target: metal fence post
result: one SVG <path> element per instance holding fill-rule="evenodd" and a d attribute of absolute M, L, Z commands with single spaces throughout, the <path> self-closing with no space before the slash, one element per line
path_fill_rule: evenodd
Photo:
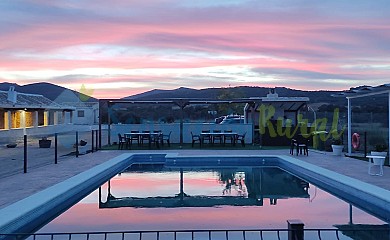
<path fill-rule="evenodd" d="M 79 142 L 78 137 L 78 131 L 76 131 L 76 141 L 75 145 L 76 149 L 76 157 L 77 159 L 79 155 L 78 144 L 79 146 L 78 140 Z"/>
<path fill-rule="evenodd" d="M 295 219 L 290 219 L 292 220 L 287 220 L 288 226 L 288 240 L 304 240 L 304 224 L 301 220 Z"/>
<path fill-rule="evenodd" d="M 91 146 L 92 146 L 91 149 L 91 153 L 95 152 L 94 151 L 94 130 L 92 130 L 91 133 L 92 134 L 91 141 L 92 141 Z"/>
<path fill-rule="evenodd" d="M 101 150 L 101 143 L 100 145 L 101 142 L 99 134 L 99 130 L 96 130 L 96 134 L 95 135 L 96 139 L 95 143 L 96 141 L 96 150 L 97 152 L 100 148 Z M 98 143 L 99 141 L 99 145 Z"/>
<path fill-rule="evenodd" d="M 27 173 L 27 135 L 24 135 L 24 173 Z"/>
<path fill-rule="evenodd" d="M 366 158 L 367 154 L 367 132 L 364 132 L 364 155 Z"/>
<path fill-rule="evenodd" d="M 95 139 L 95 152 L 97 152 L 99 148 L 99 130 L 93 130 L 96 132 L 94 133 Z"/>
<path fill-rule="evenodd" d="M 54 140 L 55 146 L 55 164 L 59 163 L 58 162 L 58 150 L 57 145 L 58 147 L 58 142 L 57 133 L 55 133 L 55 140 L 54 138 L 55 142 Z"/>

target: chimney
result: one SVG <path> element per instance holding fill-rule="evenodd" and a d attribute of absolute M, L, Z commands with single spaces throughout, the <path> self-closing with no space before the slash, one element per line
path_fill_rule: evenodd
<path fill-rule="evenodd" d="M 269 93 L 267 94 L 267 98 L 278 98 L 278 94 L 276 93 L 275 89 L 269 89 Z"/>
<path fill-rule="evenodd" d="M 17 92 L 15 90 L 14 86 L 10 86 L 10 89 L 9 87 L 8 93 L 7 100 L 15 104 L 17 101 Z"/>

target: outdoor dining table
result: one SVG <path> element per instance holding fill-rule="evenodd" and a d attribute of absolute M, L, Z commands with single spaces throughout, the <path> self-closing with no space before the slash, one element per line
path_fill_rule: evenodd
<path fill-rule="evenodd" d="M 236 140 L 238 133 L 234 132 L 204 132 L 200 133 L 200 138 L 202 139 L 209 136 L 212 139 L 211 143 L 215 142 L 212 140 L 214 139 L 220 137 L 223 139 L 225 139 L 225 137 L 231 137 L 233 139 L 232 144 L 235 145 L 236 141 Z"/>
<path fill-rule="evenodd" d="M 158 148 L 160 148 L 159 142 L 160 138 L 161 135 L 162 137 L 162 133 L 160 132 L 132 132 L 130 133 L 125 133 L 124 136 L 126 139 L 130 139 L 135 137 L 136 139 L 138 136 L 138 139 L 145 138 L 149 139 L 148 140 L 148 145 L 150 149 L 152 145 L 152 140 L 155 140 L 156 146 Z"/>

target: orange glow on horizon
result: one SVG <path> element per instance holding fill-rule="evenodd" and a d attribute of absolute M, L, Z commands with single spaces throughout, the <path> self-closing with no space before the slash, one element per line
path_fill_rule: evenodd
<path fill-rule="evenodd" d="M 73 86 L 78 84 L 95 85 L 93 98 L 120 98 L 156 89 L 170 90 L 182 87 L 197 89 L 236 86 L 285 87 L 301 90 L 344 90 L 366 84 L 375 86 L 387 83 L 390 67 L 387 53 L 390 34 L 389 20 L 386 14 L 389 7 L 382 3 L 369 4 L 362 2 L 348 6 L 348 13 L 339 11 L 346 8 L 345 3 L 334 1 L 307 4 L 303 7 L 290 1 L 260 3 L 256 1 L 182 1 L 170 0 L 168 4 L 164 1 L 134 1 L 130 4 L 120 0 L 110 3 L 102 1 L 92 6 L 80 1 L 69 4 L 40 1 L 29 2 L 27 7 L 19 7 L 19 2 L 5 3 L 0 12 L 9 23 L 0 36 L 2 50 L 0 54 L 0 81 L 17 83 L 48 82 L 62 86 Z"/>

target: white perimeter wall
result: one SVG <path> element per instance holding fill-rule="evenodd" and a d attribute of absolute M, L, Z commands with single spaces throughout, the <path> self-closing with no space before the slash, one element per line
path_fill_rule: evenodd
<path fill-rule="evenodd" d="M 94 107 L 95 108 L 77 108 L 73 113 L 73 117 L 72 122 L 75 124 L 86 125 L 90 125 L 97 124 L 98 122 L 98 108 Z M 84 117 L 78 117 L 78 111 L 84 111 Z M 66 113 L 69 114 L 71 113 Z"/>
<path fill-rule="evenodd" d="M 231 130 L 240 134 L 244 134 L 246 131 L 245 143 L 252 144 L 252 135 L 253 131 L 252 128 L 252 124 L 225 124 L 203 123 L 183 123 L 183 143 L 192 143 L 191 131 L 195 134 L 200 134 L 202 130 L 220 130 L 222 131 L 227 130 Z M 111 125 L 111 143 L 118 141 L 118 133 L 122 134 L 129 133 L 133 130 L 144 131 L 146 130 L 151 131 L 161 130 L 165 134 L 169 134 L 170 131 L 172 131 L 171 138 L 171 143 L 180 143 L 180 123 L 174 123 L 172 124 L 115 124 Z"/>
<path fill-rule="evenodd" d="M 76 131 L 80 131 L 80 132 L 96 130 L 98 129 L 98 125 L 88 125 L 90 126 L 83 125 L 63 124 L 58 125 L 54 125 L 34 127 L 23 129 L 24 128 L 19 128 L 7 130 L 0 130 L 0 143 L 12 143 L 16 139 L 22 138 L 24 134 L 31 136 L 51 136 L 57 133 L 63 133 Z M 102 128 L 107 129 L 106 125 Z"/>

